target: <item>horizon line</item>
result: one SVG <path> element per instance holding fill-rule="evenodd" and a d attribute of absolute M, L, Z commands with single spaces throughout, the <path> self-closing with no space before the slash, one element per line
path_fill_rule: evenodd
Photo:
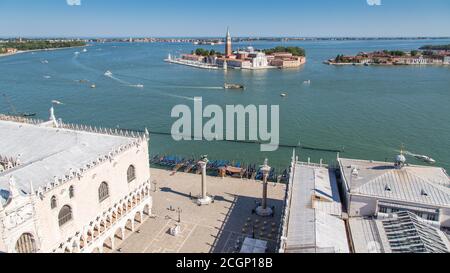
<path fill-rule="evenodd" d="M 221 36 L 206 36 L 208 35 L 201 36 L 197 36 L 193 35 L 189 36 L 162 36 L 140 35 L 120 35 L 114 36 L 110 35 L 106 36 L 101 35 L 95 36 L 87 35 L 89 36 L 77 35 L 35 35 L 37 36 L 29 35 L 23 35 L 25 36 L 17 35 L 13 36 L 9 35 L 0 35 L 0 39 L 15 39 L 19 38 L 26 39 L 62 38 L 95 39 L 118 39 L 131 38 L 135 39 L 144 38 L 198 38 L 221 39 L 225 38 Z M 326 36 L 328 35 L 320 36 L 291 36 L 263 35 L 260 36 L 256 35 L 240 35 L 238 36 L 233 36 L 233 38 L 285 38 L 318 39 L 340 39 L 344 38 L 359 39 L 381 39 L 385 38 L 392 39 L 450 39 L 450 35 L 429 36 L 420 35 L 416 36 L 397 36 L 393 35 L 389 36 L 354 36 L 350 35 L 346 36 Z"/>

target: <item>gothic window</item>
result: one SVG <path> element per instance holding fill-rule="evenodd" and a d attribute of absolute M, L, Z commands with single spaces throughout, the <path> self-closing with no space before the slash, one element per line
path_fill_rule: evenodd
<path fill-rule="evenodd" d="M 52 196 L 51 199 L 51 209 L 55 209 L 57 206 L 57 201 L 56 196 Z"/>
<path fill-rule="evenodd" d="M 63 206 L 59 213 L 58 218 L 59 222 L 59 226 L 62 226 L 68 222 L 72 220 L 73 216 L 72 215 L 72 210 L 70 206 L 66 205 L 64 206 Z"/>
<path fill-rule="evenodd" d="M 135 167 L 132 165 L 131 164 L 128 168 L 127 173 L 127 179 L 128 183 L 129 183 L 135 180 L 136 178 Z"/>
<path fill-rule="evenodd" d="M 17 253 L 35 253 L 36 251 L 36 247 L 34 238 L 32 234 L 28 233 L 23 233 L 19 238 L 16 243 L 16 247 L 15 248 Z"/>
<path fill-rule="evenodd" d="M 109 188 L 107 183 L 106 182 L 102 182 L 98 190 L 99 202 L 101 202 L 105 200 L 109 197 Z"/>
<path fill-rule="evenodd" d="M 69 196 L 70 198 L 74 198 L 75 197 L 74 186 L 73 185 L 69 187 Z"/>

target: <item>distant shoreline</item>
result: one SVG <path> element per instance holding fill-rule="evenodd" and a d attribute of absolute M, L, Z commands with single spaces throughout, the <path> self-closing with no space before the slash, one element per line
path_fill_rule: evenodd
<path fill-rule="evenodd" d="M 52 48 L 42 49 L 26 50 L 18 51 L 14 53 L 10 53 L 0 54 L 0 58 L 2 57 L 6 57 L 13 56 L 19 54 L 27 53 L 32 52 L 49 51 L 61 50 L 65 49 L 78 48 L 87 47 L 90 45 L 84 45 L 82 46 L 74 46 L 70 47 Z"/>

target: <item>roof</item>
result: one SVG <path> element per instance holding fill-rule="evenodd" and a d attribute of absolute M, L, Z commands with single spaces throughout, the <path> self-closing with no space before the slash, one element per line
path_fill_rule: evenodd
<path fill-rule="evenodd" d="M 351 218 L 349 220 L 353 243 L 356 253 L 443 253 L 450 252 L 450 242 L 444 233 L 437 228 L 427 223 L 427 221 L 410 212 L 401 212 L 391 215 L 387 218 Z"/>
<path fill-rule="evenodd" d="M 419 166 L 413 165 L 405 166 L 400 169 L 396 169 L 392 163 L 378 162 L 359 160 L 339 158 L 342 173 L 350 193 L 357 194 L 391 200 L 443 207 L 450 207 L 450 180 L 444 169 L 435 167 Z"/>
<path fill-rule="evenodd" d="M 55 177 L 59 178 L 64 177 L 72 170 L 78 170 L 95 161 L 100 157 L 107 155 L 111 152 L 120 147 L 131 143 L 137 139 L 130 137 L 118 136 L 84 131 L 40 126 L 38 125 L 0 120 L 0 155 L 4 157 L 20 159 L 20 164 L 14 168 L 5 171 L 0 173 L 0 190 L 1 194 L 0 201 L 6 203 L 9 191 L 9 182 L 11 177 L 14 178 L 16 186 L 20 193 L 24 195 L 30 193 L 30 182 L 32 181 L 34 189 L 41 187 L 45 188 L 47 184 L 55 182 Z"/>
<path fill-rule="evenodd" d="M 289 220 L 288 224 L 286 246 L 286 252 L 349 252 L 344 221 L 337 216 L 341 214 L 341 207 L 336 182 L 331 172 L 327 169 L 322 167 L 318 167 L 296 163 L 292 179 L 292 194 L 290 207 L 288 213 Z"/>

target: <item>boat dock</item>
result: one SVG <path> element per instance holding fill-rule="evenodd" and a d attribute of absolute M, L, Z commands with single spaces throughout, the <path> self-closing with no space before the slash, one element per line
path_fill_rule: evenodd
<path fill-rule="evenodd" d="M 180 59 L 167 58 L 169 59 L 165 59 L 164 61 L 170 63 L 182 65 L 199 68 L 204 69 L 208 69 L 219 70 L 220 68 L 214 65 L 192 61 Z"/>
<path fill-rule="evenodd" d="M 259 164 L 251 164 L 225 160 L 210 160 L 207 165 L 207 171 L 208 175 L 218 177 L 231 177 L 243 179 L 259 180 L 263 180 L 263 174 L 259 167 Z M 199 174 L 201 171 L 198 165 L 198 161 L 194 158 L 188 158 L 172 155 L 156 155 L 151 158 L 150 163 L 152 165 L 162 167 L 160 168 L 171 170 L 175 174 L 179 172 Z M 289 180 L 289 168 L 285 168 L 284 170 L 278 170 L 272 167 L 268 179 L 269 182 L 285 183 Z"/>

